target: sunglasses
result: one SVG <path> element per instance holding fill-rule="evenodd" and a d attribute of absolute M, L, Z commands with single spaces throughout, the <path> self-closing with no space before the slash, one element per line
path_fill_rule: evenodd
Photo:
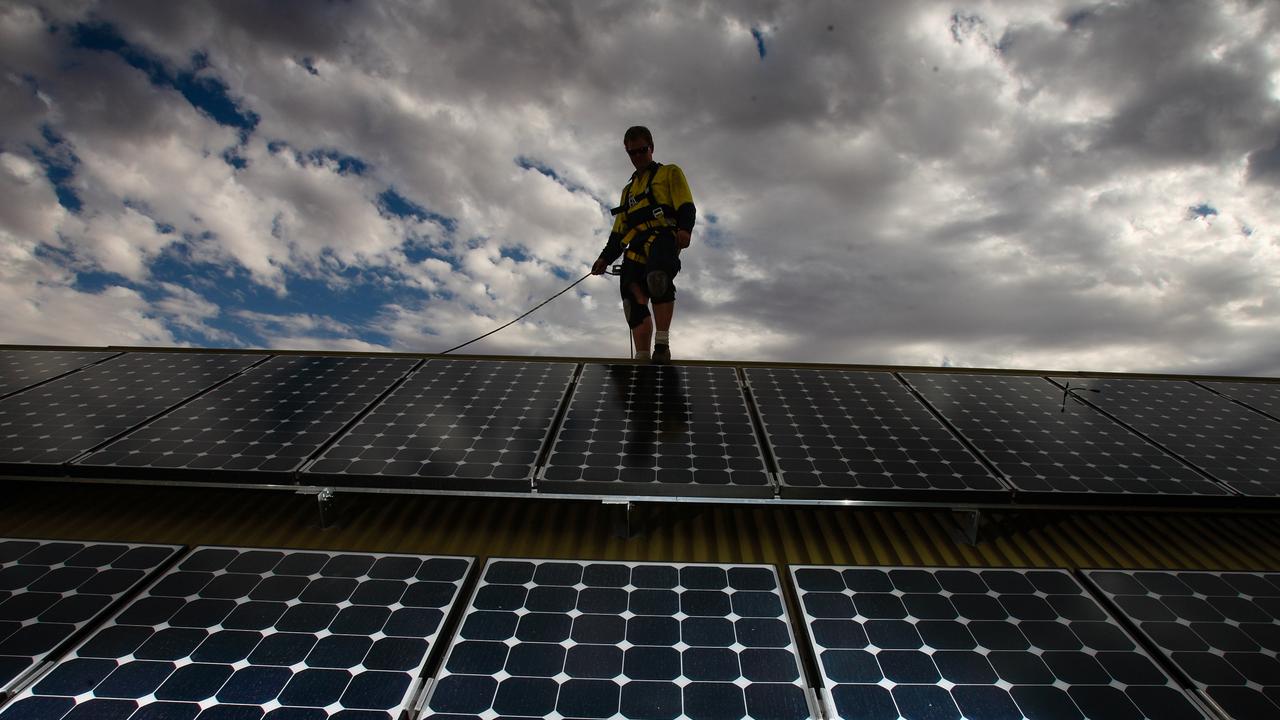
<path fill-rule="evenodd" d="M 647 145 L 632 149 L 627 149 L 625 148 L 628 155 L 633 157 L 642 155 L 652 147 L 648 145 Z"/>

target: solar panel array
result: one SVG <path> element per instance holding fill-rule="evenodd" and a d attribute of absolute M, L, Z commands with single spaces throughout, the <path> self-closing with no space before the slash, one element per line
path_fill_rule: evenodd
<path fill-rule="evenodd" d="M 173 479 L 181 470 L 190 477 L 237 480 L 243 482 L 288 479 L 303 463 L 413 368 L 417 361 L 401 358 L 302 356 L 277 356 L 221 387 L 189 403 L 76 463 L 102 473 L 151 474 Z"/>
<path fill-rule="evenodd" d="M 1264 383 L 1207 381 L 1199 383 L 1212 390 L 1267 414 L 1274 418 L 1280 418 L 1280 383 Z"/>
<path fill-rule="evenodd" d="M 767 440 L 778 467 L 783 497 L 915 497 L 922 499 L 1005 497 L 1009 491 L 891 373 L 771 368 L 749 368 L 744 373 L 757 406 Z"/>
<path fill-rule="evenodd" d="M 1054 378 L 1058 382 L 1083 383 L 1101 392 L 1089 394 L 1087 400 L 1144 434 L 1241 494 L 1256 497 L 1280 497 L 1280 422 L 1262 416 L 1193 383 L 1173 380 L 1098 378 Z"/>
<path fill-rule="evenodd" d="M 112 605 L 137 586 L 179 551 L 177 546 L 11 539 L 0 539 L 0 699 L 26 674 L 48 660 L 78 632 L 101 619 Z"/>
<path fill-rule="evenodd" d="M 492 559 L 488 564 L 463 618 L 428 702 L 428 717 L 447 718 L 540 717 L 589 718 L 801 719 L 811 717 L 802 672 L 775 570 L 770 566 L 620 563 L 576 561 Z"/>
<path fill-rule="evenodd" d="M 468 558 L 204 547 L 195 550 L 6 707 L 0 719 L 133 718 L 207 718 L 348 718 L 396 720 L 406 708 L 444 620 L 453 604 L 472 561 Z"/>
<path fill-rule="evenodd" d="M 61 465 L 260 361 L 262 356 L 231 354 L 198 354 L 148 352 L 127 354 L 38 387 L 21 392 L 0 401 L 0 464 L 19 472 L 39 472 L 42 465 L 60 469 Z"/>
<path fill-rule="evenodd" d="M 1063 406 L 1063 390 L 1039 377 L 1001 375 L 905 373 L 904 378 L 989 460 L 1017 491 L 1032 494 L 1067 494 L 1079 496 L 1122 495 L 1224 497 L 1227 491 L 1095 410 L 1069 397 Z"/>
<path fill-rule="evenodd" d="M 643 495 L 668 495 L 772 497 L 774 491 L 736 372 L 730 367 L 707 367 L 585 364 L 537 487 L 541 490 L 582 493 L 625 493 Z"/>
<path fill-rule="evenodd" d="M 1280 573 L 1106 570 L 1083 571 L 1087 579 L 1115 604 L 1121 613 L 1208 699 L 1233 720 L 1280 717 L 1280 577 Z"/>
<path fill-rule="evenodd" d="M 307 484 L 340 488 L 627 495 L 635 497 L 703 497 L 940 502 L 1222 502 L 1280 495 L 1280 383 L 1076 378 L 1064 397 L 1065 379 L 973 373 L 895 373 L 831 369 L 747 368 L 487 360 L 195 353 L 0 349 L 0 473 L 169 481 L 202 480 L 268 486 Z"/>
<path fill-rule="evenodd" d="M 531 491 L 535 465 L 577 366 L 571 364 L 506 361 L 432 360 L 418 370 L 305 470 L 308 475 L 327 483 L 466 490 Z"/>
<path fill-rule="evenodd" d="M 1165 672 L 1065 570 L 1037 570 L 791 566 L 791 570 L 803 610 L 805 624 L 836 719 L 896 720 L 900 718 L 1063 718 L 1180 720 L 1205 717 Z"/>
<path fill-rule="evenodd" d="M 117 353 L 97 351 L 51 350 L 27 350 L 5 349 L 0 351 L 0 397 L 110 357 Z"/>

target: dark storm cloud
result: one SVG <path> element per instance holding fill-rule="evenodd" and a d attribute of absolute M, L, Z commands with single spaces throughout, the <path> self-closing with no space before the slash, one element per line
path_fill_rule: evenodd
<path fill-rule="evenodd" d="M 1217 369 L 1277 373 L 1274 311 L 1280 304 L 1274 188 L 1280 183 L 1279 5 L 1263 2 L 1033 3 L 809 2 L 56 3 L 0 9 L 0 88 L 5 232 L 24 249 L 36 234 L 145 287 L 149 270 L 181 236 L 183 252 L 287 298 L 300 281 L 333 288 L 333 304 L 355 297 L 352 277 L 388 288 L 362 334 L 354 313 L 271 315 L 253 307 L 223 309 L 284 343 L 354 347 L 373 339 L 401 349 L 455 345 L 514 317 L 583 272 L 604 241 L 609 208 L 631 169 L 620 149 L 622 128 L 641 122 L 654 129 L 658 160 L 684 167 L 702 217 L 682 275 L 676 337 L 685 356 L 1106 369 Z M 615 352 L 617 290 L 594 278 L 541 314 L 486 341 L 481 351 L 558 354 Z M 207 327 L 220 310 L 169 288 L 171 327 Z M 124 317 L 145 316 L 147 304 L 121 294 Z M 86 43 L 85 28 L 106 34 Z"/>

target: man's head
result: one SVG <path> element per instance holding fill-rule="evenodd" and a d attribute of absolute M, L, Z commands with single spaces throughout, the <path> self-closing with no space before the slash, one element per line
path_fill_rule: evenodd
<path fill-rule="evenodd" d="M 624 146 L 634 167 L 638 170 L 645 168 L 652 162 L 653 158 L 654 143 L 650 132 L 645 126 L 633 126 L 627 130 L 624 136 Z"/>

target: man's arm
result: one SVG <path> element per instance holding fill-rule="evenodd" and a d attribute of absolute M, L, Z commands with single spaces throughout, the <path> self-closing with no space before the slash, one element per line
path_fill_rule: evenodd
<path fill-rule="evenodd" d="M 696 208 L 693 202 L 692 194 L 684 174 L 678 166 L 670 165 L 669 185 L 670 199 L 671 206 L 676 207 L 676 238 L 678 247 L 682 249 L 689 247 L 691 240 L 691 233 L 696 221 Z"/>
<path fill-rule="evenodd" d="M 592 274 L 597 275 L 602 274 L 608 266 L 612 262 L 622 255 L 623 250 L 621 244 L 622 234 L 615 229 L 611 234 L 604 248 L 595 262 L 592 267 Z"/>

